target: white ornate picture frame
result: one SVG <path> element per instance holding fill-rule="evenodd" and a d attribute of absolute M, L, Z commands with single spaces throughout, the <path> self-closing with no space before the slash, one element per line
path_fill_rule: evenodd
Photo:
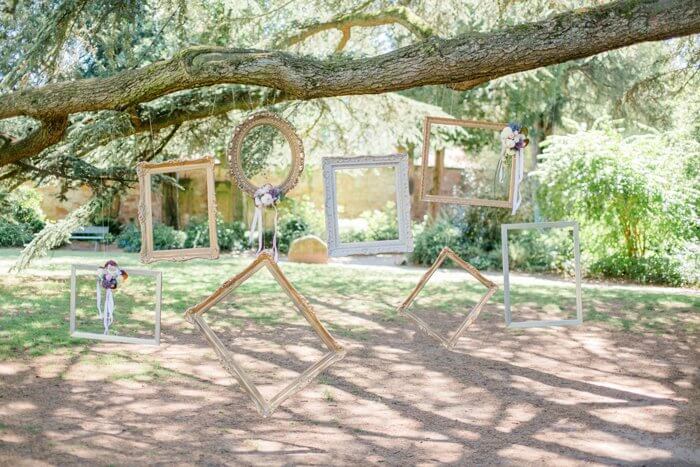
<path fill-rule="evenodd" d="M 570 326 L 579 325 L 583 322 L 581 276 L 579 230 L 578 222 L 568 221 L 559 221 L 555 222 L 501 224 L 504 288 L 504 318 L 508 328 L 530 328 L 556 326 Z M 571 229 L 573 233 L 573 249 L 575 265 L 576 311 L 576 319 L 548 320 L 512 321 L 512 317 L 510 305 L 509 253 L 508 242 L 508 230 L 529 230 L 560 229 Z"/>
<path fill-rule="evenodd" d="M 408 154 L 393 154 L 380 156 L 340 157 L 323 158 L 322 162 L 325 196 L 325 215 L 329 256 L 334 257 L 353 255 L 365 255 L 383 253 L 407 253 L 413 251 L 413 240 L 411 231 L 409 181 L 408 174 Z M 345 169 L 386 168 L 395 168 L 397 222 L 399 238 L 390 240 L 355 242 L 345 243 L 340 240 L 338 207 L 337 202 L 336 172 Z"/>
<path fill-rule="evenodd" d="M 216 223 L 216 201 L 215 192 L 214 161 L 211 156 L 198 159 L 190 160 L 173 160 L 156 163 L 141 162 L 137 166 L 137 172 L 139 180 L 140 197 L 138 215 L 141 228 L 141 236 L 142 240 L 140 258 L 143 263 L 148 263 L 161 260 L 182 261 L 195 258 L 214 259 L 219 258 L 219 250 Z M 206 189 L 209 235 L 209 247 L 166 250 L 154 250 L 153 235 L 152 182 L 152 176 L 168 173 L 187 172 L 201 170 L 206 172 Z"/>
<path fill-rule="evenodd" d="M 72 264 L 71 268 L 70 291 L 70 314 L 69 318 L 70 334 L 71 338 L 81 338 L 92 339 L 110 342 L 135 344 L 160 345 L 162 287 L 162 272 L 144 269 L 130 268 L 124 268 L 130 276 L 140 276 L 153 277 L 155 281 L 155 301 L 154 316 L 155 324 L 154 335 L 153 339 L 95 333 L 79 331 L 76 327 L 77 277 L 79 271 L 85 271 L 85 274 L 90 274 L 95 278 L 96 273 L 99 268 L 93 265 L 79 264 Z"/>
<path fill-rule="evenodd" d="M 430 151 L 430 138 L 432 125 L 447 125 L 478 129 L 489 130 L 499 132 L 509 124 L 505 123 L 491 122 L 466 120 L 430 116 L 426 116 L 424 121 L 423 140 L 419 188 L 420 186 L 420 197 L 421 201 L 428 202 L 450 204 L 481 206 L 512 209 L 515 197 L 515 183 L 516 165 L 511 163 L 508 191 L 508 199 L 504 200 L 470 197 L 451 196 L 436 194 L 432 194 L 428 192 L 428 178 L 427 173 Z"/>

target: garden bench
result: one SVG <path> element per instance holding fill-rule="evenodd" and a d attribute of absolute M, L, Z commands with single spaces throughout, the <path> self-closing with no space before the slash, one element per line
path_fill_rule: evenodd
<path fill-rule="evenodd" d="M 109 232 L 109 228 L 100 226 L 85 226 L 71 233 L 70 240 L 91 241 L 95 241 L 95 251 L 97 251 L 100 243 L 106 240 L 107 233 Z"/>

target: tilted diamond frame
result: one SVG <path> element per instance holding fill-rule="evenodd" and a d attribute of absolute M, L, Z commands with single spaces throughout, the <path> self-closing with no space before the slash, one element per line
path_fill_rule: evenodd
<path fill-rule="evenodd" d="M 415 322 L 420 329 L 430 336 L 434 338 L 449 350 L 453 349 L 458 340 L 475 321 L 478 317 L 487 301 L 491 298 L 498 288 L 497 285 L 485 277 L 473 266 L 458 256 L 454 251 L 446 246 L 440 253 L 433 265 L 428 269 L 417 285 L 408 297 L 398 308 L 398 312 L 403 314 Z M 408 310 L 410 306 L 435 272 L 442 264 L 446 258 L 450 258 L 459 266 L 465 270 L 475 278 L 488 289 L 479 301 L 472 309 L 465 319 L 460 325 L 455 333 L 449 338 L 443 336 L 432 328 L 422 319 Z"/>
<path fill-rule="evenodd" d="M 258 412 L 264 417 L 269 417 L 281 403 L 305 387 L 319 374 L 325 369 L 345 356 L 345 351 L 334 339 L 319 320 L 308 302 L 292 285 L 270 255 L 264 251 L 242 272 L 227 280 L 211 295 L 199 304 L 188 309 L 185 314 L 185 318 L 199 329 L 215 351 L 224 367 L 239 383 L 252 399 Z M 269 400 L 265 399 L 244 370 L 235 360 L 233 355 L 224 345 L 202 317 L 203 313 L 221 301 L 253 275 L 264 266 L 265 266 L 289 297 L 325 345 L 330 350 L 319 361 L 307 369 L 277 394 Z"/>

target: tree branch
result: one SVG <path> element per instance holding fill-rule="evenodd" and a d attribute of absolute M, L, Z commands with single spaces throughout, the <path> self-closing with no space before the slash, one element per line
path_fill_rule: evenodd
<path fill-rule="evenodd" d="M 420 39 L 426 39 L 433 35 L 433 29 L 421 18 L 404 6 L 396 6 L 382 11 L 369 13 L 361 12 L 355 12 L 339 16 L 327 22 L 315 22 L 302 26 L 297 34 L 275 41 L 277 47 L 288 47 L 302 42 L 314 35 L 329 30 L 337 30 L 343 33 L 343 47 L 349 37 L 351 27 L 373 27 L 391 24 L 399 24 Z"/>
<path fill-rule="evenodd" d="M 434 38 L 375 57 L 352 60 L 333 58 L 323 60 L 280 52 L 210 47 L 193 47 L 176 54 L 171 60 L 158 62 L 138 69 L 125 71 L 106 78 L 96 78 L 57 83 L 0 96 L 0 119 L 24 115 L 53 123 L 43 137 L 30 137 L 0 148 L 0 166 L 36 154 L 58 141 L 63 134 L 68 114 L 104 110 L 126 110 L 176 91 L 226 83 L 263 86 L 280 90 L 286 98 L 307 99 L 345 95 L 378 94 L 427 85 L 457 83 L 468 81 L 476 83 L 519 72 L 583 57 L 645 41 L 661 40 L 700 32 L 700 2 L 681 0 L 620 0 L 599 7 L 572 11 L 541 21 L 484 34 L 471 33 L 447 40 Z"/>

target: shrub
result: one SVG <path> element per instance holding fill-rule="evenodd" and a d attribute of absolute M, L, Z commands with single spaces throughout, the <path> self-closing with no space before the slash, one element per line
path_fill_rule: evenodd
<path fill-rule="evenodd" d="M 479 269 L 486 269 L 499 268 L 501 264 L 500 235 L 500 225 L 508 214 L 504 209 L 486 208 L 459 207 L 451 210 L 446 210 L 432 223 L 427 216 L 422 223 L 414 226 L 414 250 L 411 256 L 412 263 L 429 265 L 434 262 L 442 248 L 446 246 L 451 248 L 461 257 Z"/>
<path fill-rule="evenodd" d="M 565 273 L 573 276 L 575 269 L 573 251 L 573 240 L 569 230 L 555 229 L 550 231 L 541 232 L 532 230 L 512 231 L 509 235 L 509 269 L 531 272 L 550 272 Z"/>
<path fill-rule="evenodd" d="M 221 217 L 217 217 L 217 238 L 219 247 L 221 251 L 227 251 L 240 250 L 245 248 L 246 240 L 246 233 L 245 226 L 242 222 L 238 221 L 227 223 Z M 185 244 L 185 248 L 203 247 L 209 245 L 209 229 L 208 220 L 203 218 L 193 218 L 188 224 L 185 230 L 186 237 Z"/>
<path fill-rule="evenodd" d="M 681 263 L 675 258 L 659 255 L 654 255 L 647 257 L 629 257 L 620 252 L 603 258 L 591 264 L 588 274 L 595 277 L 604 277 L 625 279 L 644 284 L 663 284 L 675 286 L 683 286 L 686 282 L 681 272 Z"/>
<path fill-rule="evenodd" d="M 141 236 L 140 231 L 134 223 L 129 223 L 123 227 L 122 232 L 116 237 L 117 246 L 127 252 L 136 252 L 140 251 L 141 245 Z"/>
<path fill-rule="evenodd" d="M 239 221 L 227 222 L 217 219 L 217 234 L 219 246 L 221 250 L 227 251 L 242 250 L 246 248 L 247 236 L 246 227 L 244 223 Z"/>
<path fill-rule="evenodd" d="M 0 190 L 0 218 L 12 224 L 22 224 L 33 233 L 40 231 L 45 226 L 44 214 L 40 207 L 41 197 L 37 190 L 23 186 L 15 189 L 11 192 Z"/>
<path fill-rule="evenodd" d="M 159 223 L 154 226 L 153 233 L 154 250 L 179 249 L 184 248 L 187 235 L 185 232 L 177 230 L 172 227 Z"/>
<path fill-rule="evenodd" d="M 15 223 L 0 219 L 0 247 L 21 247 L 32 240 L 33 234 L 32 228 L 30 224 L 22 223 Z"/>

